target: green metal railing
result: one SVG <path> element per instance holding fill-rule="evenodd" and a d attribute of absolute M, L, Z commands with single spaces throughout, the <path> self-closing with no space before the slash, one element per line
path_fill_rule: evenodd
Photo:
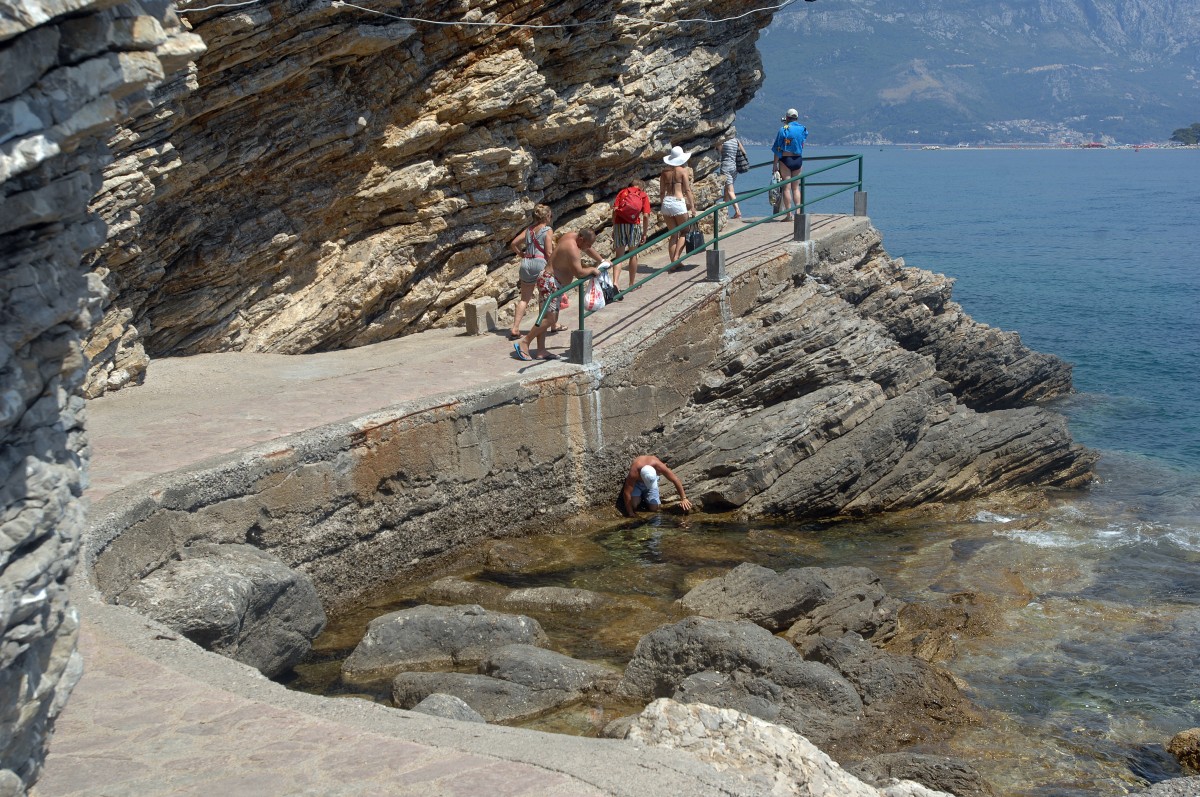
<path fill-rule="evenodd" d="M 827 165 L 739 195 L 738 199 L 718 203 L 680 225 L 658 235 L 613 261 L 611 272 L 615 282 L 619 264 L 668 239 L 676 233 L 683 233 L 690 227 L 699 225 L 702 220 L 711 216 L 713 236 L 703 247 L 687 251 L 679 258 L 653 271 L 623 291 L 619 291 L 614 298 L 619 299 L 680 264 L 696 253 L 764 223 L 770 222 L 789 213 L 806 213 L 809 206 L 851 190 L 861 191 L 863 183 L 863 159 L 861 155 L 805 157 L 805 166 L 814 161 L 835 161 Z M 800 203 L 798 207 L 775 210 L 771 215 L 739 225 L 731 231 L 722 233 L 720 229 L 720 211 L 736 203 L 740 203 L 777 189 L 782 192 L 783 186 L 799 183 Z M 586 311 L 584 302 L 586 286 L 591 277 L 581 278 L 559 289 L 544 299 L 534 326 L 540 325 L 547 311 L 550 301 L 573 290 L 578 290 L 579 329 L 584 330 L 586 317 L 595 311 Z M 852 181 L 824 181 L 814 182 L 811 178 L 850 164 L 857 165 L 857 179 Z M 814 198 L 808 198 L 809 188 L 831 188 L 835 189 Z M 773 166 L 773 160 L 751 166 L 755 169 Z"/>

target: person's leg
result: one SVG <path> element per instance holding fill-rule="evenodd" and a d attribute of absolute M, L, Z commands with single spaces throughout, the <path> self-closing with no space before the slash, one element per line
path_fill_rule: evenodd
<path fill-rule="evenodd" d="M 626 265 L 629 281 L 628 288 L 632 288 L 635 281 L 638 267 L 638 256 L 635 255 L 627 261 L 627 267 Z"/>
<path fill-rule="evenodd" d="M 557 325 L 559 315 L 557 312 L 549 313 L 549 311 L 543 320 L 543 329 L 537 336 L 537 347 L 534 356 L 540 359 L 544 359 L 550 354 L 545 343 L 545 332 L 554 330 Z"/>
<path fill-rule="evenodd" d="M 510 339 L 514 339 L 520 335 L 520 328 L 521 322 L 531 300 L 535 286 L 533 283 L 519 282 L 520 293 L 520 297 L 515 308 L 513 325 L 510 329 Z"/>
<path fill-rule="evenodd" d="M 682 256 L 684 252 L 686 244 L 683 232 L 680 231 L 673 234 L 669 240 L 669 259 L 673 262 Z M 669 229 L 677 227 L 687 221 L 688 217 L 684 215 L 667 217 L 666 222 Z"/>
<path fill-rule="evenodd" d="M 736 201 L 736 196 L 733 181 L 731 177 L 727 177 L 723 195 L 725 201 L 732 201 L 736 203 L 732 207 L 732 212 L 727 216 L 731 219 L 737 219 L 740 215 L 740 211 Z"/>
<path fill-rule="evenodd" d="M 774 210 L 777 212 L 787 210 L 788 214 L 785 219 L 791 218 L 792 215 L 791 210 L 793 206 L 791 192 L 794 184 L 788 184 L 783 186 L 780 192 L 780 206 Z M 782 180 L 786 180 L 793 176 L 791 171 L 786 165 L 781 162 L 778 169 Z"/>

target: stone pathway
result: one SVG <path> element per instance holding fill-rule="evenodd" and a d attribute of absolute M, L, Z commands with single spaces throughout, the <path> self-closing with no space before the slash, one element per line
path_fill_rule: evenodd
<path fill-rule="evenodd" d="M 360 711 L 338 711 L 347 702 L 291 693 L 242 666 L 210 654 L 204 669 L 187 674 L 196 653 L 171 660 L 172 641 L 143 622 L 111 618 L 126 611 L 79 595 L 85 673 L 59 719 L 36 796 L 202 794 L 238 795 L 331 794 L 466 795 L 733 794 L 724 777 L 674 751 L 640 750 L 625 743 L 585 740 L 509 729 L 480 742 L 464 726 L 367 705 L 376 725 L 363 728 Z M 229 353 L 152 361 L 146 384 L 88 402 L 88 424 L 92 453 L 87 497 L 96 502 L 141 480 L 272 439 L 414 399 L 480 390 L 579 367 L 561 362 L 522 362 L 514 359 L 504 328 L 491 335 L 468 337 L 459 330 L 436 330 L 353 350 L 299 356 Z M 609 310 L 588 319 L 598 357 L 606 346 L 631 346 L 652 333 L 663 316 L 714 294 L 701 256 L 694 256 L 683 272 L 659 277 Z M 790 224 L 764 224 L 726 243 L 727 268 L 734 269 L 776 257 L 791 238 Z M 814 237 L 843 225 L 843 217 L 822 217 L 814 225 Z M 566 352 L 569 332 L 551 336 L 551 350 Z M 562 761 L 561 771 L 546 767 L 547 760 Z M 574 308 L 561 320 L 575 326 Z M 666 263 L 661 255 L 647 263 Z"/>

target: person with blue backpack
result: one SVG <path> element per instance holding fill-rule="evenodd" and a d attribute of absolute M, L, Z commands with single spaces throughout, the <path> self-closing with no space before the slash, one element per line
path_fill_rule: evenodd
<path fill-rule="evenodd" d="M 801 174 L 803 160 L 803 146 L 808 134 L 806 127 L 798 122 L 798 111 L 792 107 L 781 120 L 785 123 L 778 131 L 772 150 L 774 154 L 774 168 L 782 181 Z M 782 188 L 780 203 L 788 212 L 784 220 L 792 220 L 796 211 L 800 209 L 801 201 L 798 183 L 790 183 Z M 775 213 L 784 208 L 775 208 Z"/>

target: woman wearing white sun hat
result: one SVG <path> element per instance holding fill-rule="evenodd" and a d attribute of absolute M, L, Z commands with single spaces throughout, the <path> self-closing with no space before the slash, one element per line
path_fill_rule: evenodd
<path fill-rule="evenodd" d="M 660 174 L 661 213 L 668 228 L 675 228 L 687 221 L 695 212 L 695 201 L 693 196 L 690 171 L 684 166 L 692 155 L 676 144 L 663 159 L 667 167 Z M 672 262 L 682 256 L 686 245 L 682 231 L 671 235 L 668 248 L 669 258 Z"/>

